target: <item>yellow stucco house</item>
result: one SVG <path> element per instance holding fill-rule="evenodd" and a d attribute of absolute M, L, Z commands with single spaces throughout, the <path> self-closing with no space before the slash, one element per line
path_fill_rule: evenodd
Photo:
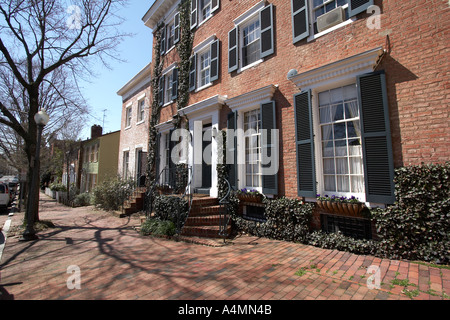
<path fill-rule="evenodd" d="M 117 131 L 103 135 L 101 133 L 101 127 L 98 128 L 100 134 L 93 134 L 90 140 L 84 141 L 82 145 L 82 154 L 81 159 L 82 163 L 80 192 L 90 192 L 99 183 L 109 178 L 117 176 L 118 170 L 118 164 L 117 162 L 119 149 L 120 135 L 120 131 Z"/>

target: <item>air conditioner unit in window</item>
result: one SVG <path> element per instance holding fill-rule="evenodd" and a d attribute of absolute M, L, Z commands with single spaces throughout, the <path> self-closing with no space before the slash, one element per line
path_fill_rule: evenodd
<path fill-rule="evenodd" d="M 318 32 L 321 32 L 338 24 L 344 21 L 345 14 L 344 11 L 343 7 L 338 7 L 318 17 L 316 23 L 317 21 L 317 26 Z"/>

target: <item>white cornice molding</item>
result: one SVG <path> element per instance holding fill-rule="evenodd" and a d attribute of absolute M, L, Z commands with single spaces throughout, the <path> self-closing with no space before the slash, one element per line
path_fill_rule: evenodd
<path fill-rule="evenodd" d="M 373 71 L 377 65 L 380 58 L 385 51 L 380 47 L 369 51 L 317 68 L 289 77 L 287 78 L 290 80 L 299 88 L 303 90 L 306 88 L 311 87 L 318 83 L 322 83 L 331 80 L 335 80 L 343 77 L 347 77 Z"/>
<path fill-rule="evenodd" d="M 168 131 L 174 127 L 174 126 L 171 120 L 168 120 L 168 121 L 155 125 L 155 129 L 156 128 L 158 132 L 164 132 Z"/>
<path fill-rule="evenodd" d="M 146 26 L 153 30 L 154 30 L 158 22 L 166 18 L 165 16 L 169 11 L 179 0 L 156 0 L 154 3 L 147 12 L 142 19 L 142 20 Z"/>
<path fill-rule="evenodd" d="M 270 85 L 265 87 L 249 92 L 230 99 L 226 100 L 226 104 L 230 107 L 231 110 L 234 110 L 238 108 L 262 103 L 263 102 L 272 100 L 273 95 L 278 87 L 277 85 Z"/>
<path fill-rule="evenodd" d="M 133 90 L 134 89 L 139 89 L 143 84 L 146 80 L 149 84 L 151 80 L 151 63 L 149 63 L 136 75 L 116 93 L 124 98 L 125 98 L 126 94 Z"/>
<path fill-rule="evenodd" d="M 212 97 L 211 97 L 191 105 L 179 110 L 178 114 L 182 116 L 186 115 L 191 118 L 193 114 L 200 114 L 205 113 L 203 114 L 209 113 L 212 111 L 220 109 L 225 103 L 227 96 L 217 95 Z"/>

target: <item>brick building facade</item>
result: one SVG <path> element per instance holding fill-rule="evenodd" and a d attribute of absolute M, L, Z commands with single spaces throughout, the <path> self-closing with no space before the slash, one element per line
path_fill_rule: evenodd
<path fill-rule="evenodd" d="M 143 180 L 142 176 L 145 176 L 148 144 L 149 118 L 149 107 L 151 103 L 151 89 L 150 84 L 151 80 L 150 63 L 118 91 L 118 95 L 122 97 L 123 104 L 122 107 L 121 133 L 120 139 L 118 163 L 118 172 L 121 177 L 127 179 Z"/>
<path fill-rule="evenodd" d="M 450 12 L 448 1 L 316 0 L 193 0 L 191 7 L 191 29 L 195 33 L 191 64 L 189 104 L 179 111 L 171 94 L 177 83 L 177 67 L 180 60 L 176 47 L 180 37 L 179 18 L 179 0 L 156 0 L 142 19 L 155 32 L 158 25 L 164 25 L 161 40 L 163 61 L 161 87 L 162 108 L 160 125 L 156 126 L 161 136 L 159 144 L 159 170 L 168 163 L 173 115 L 178 114 L 186 119 L 192 138 L 209 130 L 256 128 L 236 139 L 236 148 L 227 151 L 237 160 L 230 168 L 230 181 L 235 188 L 252 188 L 271 196 L 301 197 L 313 201 L 317 194 L 356 197 L 372 206 L 394 202 L 393 168 L 413 164 L 443 162 L 450 158 L 449 104 L 449 46 Z M 217 196 L 217 140 L 209 137 L 213 156 L 211 166 L 194 165 L 194 159 L 202 148 L 191 143 L 184 160 L 194 168 L 193 186 L 198 190 L 206 189 L 211 196 Z M 262 175 L 261 155 L 267 147 L 261 134 L 261 129 L 278 129 L 279 171 L 273 176 Z"/>

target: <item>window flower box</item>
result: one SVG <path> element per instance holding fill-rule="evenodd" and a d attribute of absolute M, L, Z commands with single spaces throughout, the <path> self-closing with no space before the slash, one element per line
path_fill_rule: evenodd
<path fill-rule="evenodd" d="M 329 197 L 326 195 L 321 198 L 319 194 L 316 204 L 319 209 L 328 213 L 352 217 L 363 217 L 362 212 L 365 208 L 365 204 L 360 202 L 355 198 L 353 196 L 350 198 L 341 197 L 337 197 L 333 196 Z"/>

